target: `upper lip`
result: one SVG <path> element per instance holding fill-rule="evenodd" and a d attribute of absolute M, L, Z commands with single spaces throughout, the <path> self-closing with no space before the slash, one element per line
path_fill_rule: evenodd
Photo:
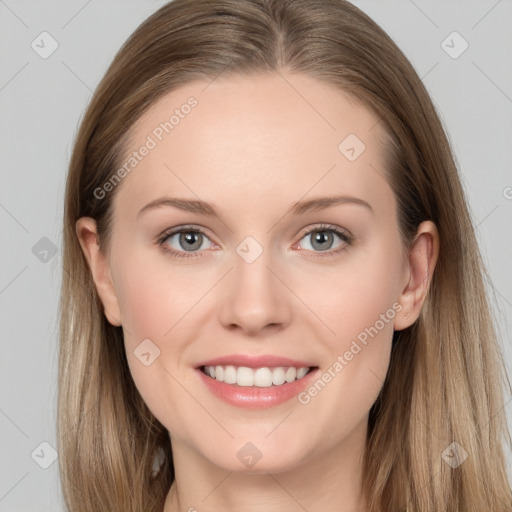
<path fill-rule="evenodd" d="M 211 359 L 203 362 L 196 367 L 200 368 L 206 366 L 225 366 L 230 365 L 240 367 L 258 368 L 267 367 L 294 367 L 298 368 L 305 367 L 311 367 L 316 366 L 310 362 L 291 359 L 286 357 L 282 357 L 273 355 L 261 355 L 233 354 Z"/>

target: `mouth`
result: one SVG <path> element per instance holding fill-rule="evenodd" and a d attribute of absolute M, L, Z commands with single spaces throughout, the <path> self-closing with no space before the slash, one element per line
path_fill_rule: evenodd
<path fill-rule="evenodd" d="M 230 385 L 234 385 L 242 387 L 248 387 L 269 388 L 282 386 L 302 379 L 318 367 L 309 367 L 303 366 L 299 367 L 289 366 L 268 367 L 252 368 L 244 366 L 224 365 L 204 365 L 199 368 L 205 375 L 217 381 Z"/>
<path fill-rule="evenodd" d="M 292 399 L 313 382 L 320 368 L 310 362 L 294 360 L 288 358 L 272 356 L 231 355 L 204 362 L 195 368 L 198 376 L 210 393 L 229 404 L 240 408 L 261 409 L 279 405 Z"/>

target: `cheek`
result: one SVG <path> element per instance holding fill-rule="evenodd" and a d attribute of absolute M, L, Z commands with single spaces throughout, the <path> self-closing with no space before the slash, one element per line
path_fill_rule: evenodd
<path fill-rule="evenodd" d="M 123 326 L 127 332 L 130 339 L 135 343 L 140 338 L 148 338 L 157 340 L 162 338 L 164 332 L 170 329 L 173 323 L 173 311 L 167 306 L 171 303 L 176 302 L 173 291 L 169 290 L 165 291 L 157 286 L 152 286 L 153 283 L 147 279 L 140 279 L 132 278 L 127 285 L 122 299 L 121 310 L 123 317 Z"/>
<path fill-rule="evenodd" d="M 395 312 L 401 306 L 397 303 L 400 293 L 400 278 L 402 269 L 400 245 L 386 244 L 382 241 L 377 240 L 363 250 L 354 251 L 335 265 L 302 273 L 301 278 L 296 280 L 293 285 L 299 296 L 304 297 L 311 312 L 315 315 L 318 326 L 318 333 L 322 340 L 330 346 L 330 352 L 334 351 L 338 352 L 347 350 L 351 341 L 359 336 L 364 340 L 365 332 L 376 325 L 378 330 L 387 339 L 392 335 Z M 384 315 L 384 324 L 380 319 Z"/>
<path fill-rule="evenodd" d="M 316 381 L 299 397 L 299 401 L 313 417 L 338 426 L 329 433 L 326 442 L 334 442 L 341 435 L 346 435 L 359 421 L 363 421 L 382 388 L 389 366 L 394 320 L 403 307 L 397 302 L 399 295 L 399 278 L 401 274 L 401 250 L 399 244 L 386 244 L 382 242 L 352 258 L 347 258 L 346 263 L 324 275 L 318 274 L 303 283 L 303 294 L 308 290 L 312 308 L 321 316 L 324 325 L 319 326 L 323 335 L 319 337 L 329 355 L 322 360 L 321 371 Z M 334 403 L 337 407 L 326 407 L 325 403 Z"/>
<path fill-rule="evenodd" d="M 142 339 L 149 338 L 160 344 L 186 314 L 201 288 L 200 283 L 194 280 L 191 287 L 193 276 L 187 276 L 187 270 L 175 269 L 171 272 L 172 268 L 162 257 L 150 257 L 142 251 L 127 256 L 119 267 L 118 276 L 119 285 L 118 295 L 123 321 L 123 327 L 127 334 L 127 340 L 130 344 L 139 343 Z"/>
<path fill-rule="evenodd" d="M 168 412 L 179 410 L 186 416 L 196 411 L 187 391 L 191 386 L 187 382 L 187 364 L 191 363 L 188 351 L 189 339 L 198 337 L 201 323 L 195 321 L 203 303 L 198 303 L 213 286 L 218 276 L 200 274 L 192 267 L 171 265 L 160 257 L 157 262 L 146 255 L 143 259 L 134 252 L 117 267 L 116 281 L 123 321 L 123 332 L 129 369 L 136 386 L 144 401 L 157 419 L 176 435 L 186 437 L 187 429 L 186 423 Z"/>
<path fill-rule="evenodd" d="M 364 289 L 360 289 L 361 295 L 347 295 L 348 306 L 338 306 L 338 322 L 332 324 L 337 334 L 323 337 L 325 350 L 330 355 L 324 358 L 316 380 L 298 396 L 298 401 L 303 407 L 303 418 L 313 418 L 316 425 L 331 425 L 329 429 L 311 429 L 311 446 L 320 446 L 326 449 L 331 449 L 342 439 L 348 437 L 357 425 L 362 425 L 367 421 L 368 413 L 375 402 L 383 386 L 389 366 L 393 332 L 393 320 L 401 306 L 390 300 L 390 294 L 382 293 L 365 295 Z"/>
<path fill-rule="evenodd" d="M 181 437 L 186 436 L 186 422 L 177 420 L 170 411 L 183 411 L 189 408 L 190 397 L 183 386 L 181 372 L 182 356 L 186 342 L 182 329 L 188 328 L 186 310 L 181 299 L 183 292 L 179 286 L 174 286 L 147 266 L 136 268 L 125 276 L 121 309 L 123 317 L 123 332 L 129 369 L 136 387 L 145 403 L 158 420 L 169 430 Z"/>

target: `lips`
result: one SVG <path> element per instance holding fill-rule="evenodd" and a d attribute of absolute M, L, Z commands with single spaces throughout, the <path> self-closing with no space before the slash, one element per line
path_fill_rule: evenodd
<path fill-rule="evenodd" d="M 295 360 L 290 358 L 268 355 L 257 356 L 243 355 L 231 355 L 203 361 L 196 369 L 197 373 L 204 384 L 211 393 L 229 404 L 243 408 L 259 409 L 266 408 L 280 404 L 289 400 L 296 396 L 314 380 L 319 368 L 310 361 Z M 220 371 L 224 373 L 226 370 L 246 373 L 240 381 L 239 374 L 235 379 L 231 378 L 218 380 L 214 370 Z M 279 375 L 287 368 L 288 377 L 283 380 L 281 376 L 275 384 L 266 374 Z M 255 378 L 254 382 L 247 382 L 251 380 L 249 374 L 253 374 Z M 267 378 L 262 377 L 259 373 L 265 374 Z"/>

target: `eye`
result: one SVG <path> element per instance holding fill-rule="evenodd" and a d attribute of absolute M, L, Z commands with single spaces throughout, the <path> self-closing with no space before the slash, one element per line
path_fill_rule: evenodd
<path fill-rule="evenodd" d="M 320 226 L 316 226 L 312 229 L 306 232 L 299 243 L 294 246 L 300 249 L 305 249 L 314 253 L 323 252 L 327 254 L 312 254 L 311 257 L 326 256 L 330 256 L 338 253 L 344 250 L 351 245 L 353 238 L 336 226 L 326 225 L 322 225 Z M 306 243 L 302 243 L 302 240 L 306 240 Z"/>
<path fill-rule="evenodd" d="M 207 249 L 217 248 L 218 246 L 210 240 L 206 234 L 200 229 L 195 227 L 181 226 L 181 227 L 166 231 L 159 238 L 157 242 L 164 252 L 169 253 L 174 257 L 183 258 L 196 258 L 203 257 L 199 251 Z M 315 257 L 332 256 L 344 250 L 352 244 L 354 238 L 336 226 L 328 225 L 316 226 L 305 233 L 300 240 L 293 248 L 304 249 L 311 253 L 310 257 Z M 306 240 L 306 244 L 301 244 L 302 240 Z M 337 244 L 333 251 L 332 247 Z"/>
<path fill-rule="evenodd" d="M 165 252 L 170 253 L 174 256 L 178 257 L 189 258 L 201 257 L 201 255 L 196 253 L 201 250 L 208 249 L 208 243 L 213 244 L 201 229 L 183 226 L 177 229 L 165 232 L 158 240 L 159 244 Z"/>

